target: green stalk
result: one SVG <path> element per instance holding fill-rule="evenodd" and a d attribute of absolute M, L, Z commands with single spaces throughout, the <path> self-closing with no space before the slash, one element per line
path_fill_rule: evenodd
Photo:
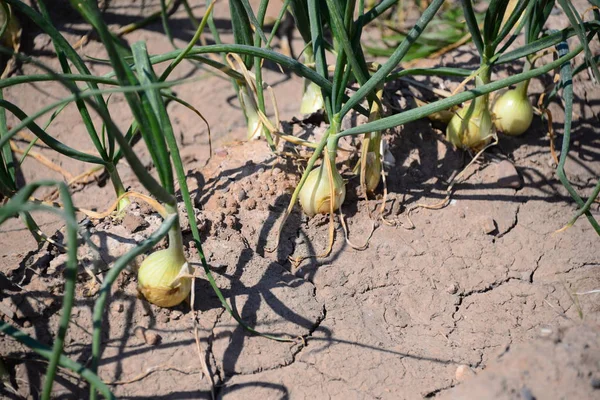
<path fill-rule="evenodd" d="M 116 166 L 110 164 L 110 168 L 108 165 L 106 168 L 114 188 L 116 194 L 118 199 L 127 192 L 118 173 Z M 129 206 L 131 202 L 129 198 L 125 196 L 120 199 L 117 206 L 117 213 L 119 213 Z"/>
<path fill-rule="evenodd" d="M 398 64 L 406 54 L 412 45 L 418 38 L 435 15 L 444 2 L 444 0 L 433 0 L 429 6 L 418 20 L 415 25 L 408 33 L 406 37 L 396 49 L 387 62 L 383 64 L 379 70 L 371 76 L 369 80 L 363 85 L 359 89 L 345 104 L 339 113 L 341 118 L 357 105 L 371 92 L 375 89 Z"/>
<path fill-rule="evenodd" d="M 55 81 L 57 76 L 47 75 L 35 74 L 31 75 L 13 76 L 0 80 L 0 89 L 25 83 L 32 83 L 46 81 Z M 73 74 L 57 74 L 58 77 L 67 81 L 73 81 L 92 82 L 110 85 L 118 85 L 118 82 L 114 80 L 102 77 Z M 22 58 L 21 60 L 26 60 L 26 58 Z"/>
<path fill-rule="evenodd" d="M 310 30 L 313 53 L 315 57 L 316 67 L 315 69 L 318 75 L 330 85 L 326 58 L 325 55 L 324 40 L 322 28 L 322 16 L 316 0 L 308 0 L 308 13 L 310 24 Z M 323 98 L 324 100 L 326 113 L 329 118 L 333 115 L 332 92 L 331 85 L 328 91 L 323 90 Z"/>
<path fill-rule="evenodd" d="M 49 400 L 51 396 L 52 388 L 56 372 L 63 349 L 64 341 L 71 318 L 71 312 L 74 301 L 75 287 L 75 282 L 77 278 L 77 233 L 78 225 L 75 216 L 75 212 L 71 197 L 68 191 L 68 187 L 63 183 L 59 183 L 58 186 L 62 199 L 67 233 L 67 260 L 65 272 L 65 283 L 60 322 L 58 331 L 54 342 L 52 355 L 47 370 L 45 382 L 43 387 L 42 400 Z"/>
<path fill-rule="evenodd" d="M 255 57 L 254 60 L 255 74 L 258 104 L 257 105 L 259 110 L 265 115 L 266 115 L 264 96 L 262 73 L 262 65 L 260 57 Z M 262 30 L 264 23 L 264 19 L 269 0 L 261 0 L 257 17 L 257 21 L 261 30 Z M 271 151 L 275 153 L 276 149 L 271 134 L 261 122 L 261 132 L 265 137 Z M 261 47 L 261 37 L 258 30 L 256 30 L 254 38 L 254 47 Z"/>
<path fill-rule="evenodd" d="M 445 67 L 433 67 L 431 68 L 415 68 L 407 69 L 390 74 L 386 78 L 385 82 L 390 82 L 406 76 L 447 76 L 466 77 L 470 76 L 473 72 L 473 70 L 461 68 Z"/>
<path fill-rule="evenodd" d="M 58 363 L 61 367 L 68 369 L 79 375 L 91 384 L 95 385 L 105 398 L 111 400 L 116 400 L 109 387 L 94 373 L 89 369 L 67 357 L 63 355 L 60 355 Z M 32 338 L 28 335 L 12 326 L 6 322 L 0 320 L 0 331 L 18 341 L 46 359 L 50 359 L 53 354 L 52 350 L 47 346 Z"/>
<path fill-rule="evenodd" d="M 521 98 L 527 98 L 528 89 L 530 81 L 530 79 L 526 79 L 526 80 L 521 82 L 517 85 L 515 89 L 519 94 Z M 525 64 L 523 71 L 524 72 L 528 72 L 531 68 L 532 65 L 528 59 L 526 59 Z"/>
<path fill-rule="evenodd" d="M 66 334 L 71 317 L 71 312 L 74 300 L 75 283 L 77 275 L 77 234 L 78 226 L 75 216 L 75 210 L 67 186 L 64 182 L 44 181 L 39 181 L 27 185 L 12 196 L 7 203 L 0 208 L 0 225 L 9 218 L 27 213 L 31 210 L 46 210 L 64 218 L 66 224 L 67 254 L 67 260 L 65 272 L 65 285 L 59 327 L 51 353 L 48 351 L 45 356 L 49 358 L 49 364 L 47 370 L 41 398 L 45 400 L 49 400 L 57 368 L 60 362 Z M 63 202 L 63 209 L 58 209 L 49 206 L 32 204 L 29 199 L 38 188 L 48 186 L 57 186 Z"/>
<path fill-rule="evenodd" d="M 378 120 L 348 129 L 339 133 L 338 137 L 361 134 L 379 130 L 389 129 L 427 116 L 433 113 L 441 111 L 452 107 L 503 88 L 546 73 L 560 66 L 578 55 L 583 50 L 580 44 L 576 49 L 570 52 L 556 60 L 540 67 L 533 69 L 526 73 L 522 73 L 500 80 L 495 81 L 484 85 L 429 104 Z"/>
<path fill-rule="evenodd" d="M 558 44 L 577 34 L 575 28 L 570 27 L 560 31 L 559 31 L 543 37 L 531 43 L 508 52 L 495 55 L 490 61 L 493 65 L 498 65 L 511 62 L 523 57 L 533 54 Z M 583 23 L 583 28 L 589 32 L 600 32 L 600 21 L 594 21 L 596 20 Z"/>
<path fill-rule="evenodd" d="M 556 172 L 561 182 L 581 209 L 598 235 L 600 235 L 600 226 L 589 211 L 589 206 L 586 212 L 586 204 L 571 185 L 566 175 L 564 167 L 568 156 L 570 145 L 570 139 L 572 119 L 573 93 L 572 70 L 570 62 L 565 62 L 561 64 L 560 75 L 563 88 L 563 98 L 565 105 L 565 117 L 563 139 L 560 157 Z M 565 42 L 556 47 L 562 58 L 567 57 L 563 54 L 568 54 L 568 44 Z M 581 44 L 578 48 L 582 48 Z"/>
<path fill-rule="evenodd" d="M 116 168 L 116 164 L 113 158 L 114 152 L 114 139 L 110 138 L 107 143 L 101 143 L 89 112 L 83 99 L 77 99 L 76 104 L 88 133 L 101 158 L 106 161 L 111 179 L 116 179 L 113 182 L 116 192 L 117 197 L 122 194 L 122 185 L 120 177 Z M 73 59 L 79 57 L 68 52 L 67 46 L 59 40 L 63 38 L 59 35 L 53 34 L 51 37 L 63 72 L 68 74 L 72 72 L 67 57 L 69 53 Z M 51 21 L 45 3 L 40 0 L 37 3 L 42 15 L 47 21 Z M 129 205 L 129 200 L 124 198 L 118 205 L 117 211 L 121 212 L 124 206 Z M 88 87 L 92 88 L 98 88 L 91 80 Z M 80 70 L 85 72 L 87 68 L 80 68 Z"/>
<path fill-rule="evenodd" d="M 40 234 L 41 230 L 39 226 L 33 218 L 29 212 L 22 212 L 20 215 L 25 225 L 32 235 L 38 244 L 39 246 L 46 238 Z"/>
<path fill-rule="evenodd" d="M 572 218 L 566 226 L 572 226 L 578 219 L 580 217 L 585 214 L 589 214 L 589 210 L 591 206 L 594 202 L 600 193 L 600 179 L 596 185 L 594 189 L 586 202 L 577 212 Z"/>
<path fill-rule="evenodd" d="M 368 23 L 373 21 L 398 2 L 398 0 L 384 0 L 364 14 L 364 25 L 367 25 Z"/>

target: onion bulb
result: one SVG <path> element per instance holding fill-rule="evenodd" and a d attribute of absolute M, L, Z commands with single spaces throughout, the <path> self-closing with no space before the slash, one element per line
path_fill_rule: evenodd
<path fill-rule="evenodd" d="M 470 104 L 465 106 L 458 111 L 450 121 L 446 130 L 446 137 L 454 146 L 476 150 L 480 149 L 491 141 L 494 132 L 491 115 L 488 106 L 487 94 L 476 99 L 474 105 Z"/>
<path fill-rule="evenodd" d="M 533 117 L 533 108 L 524 92 L 518 88 L 517 89 L 509 90 L 502 94 L 495 102 L 493 107 L 494 123 L 497 129 L 508 135 L 515 136 L 523 134 L 530 127 Z"/>
<path fill-rule="evenodd" d="M 331 212 L 331 188 L 329 178 L 328 168 L 330 168 L 333 176 L 334 191 L 333 210 L 337 210 L 345 200 L 346 191 L 343 179 L 335 167 L 335 164 L 326 157 L 322 165 L 313 169 L 309 174 L 299 193 L 299 197 L 300 203 L 305 213 L 310 217 L 318 213 L 327 214 Z"/>
<path fill-rule="evenodd" d="M 191 270 L 184 255 L 180 228 L 178 225 L 169 232 L 169 248 L 154 252 L 143 261 L 138 271 L 138 291 L 150 302 L 161 307 L 172 307 L 179 304 L 187 298 L 191 291 L 192 280 L 191 275 Z"/>

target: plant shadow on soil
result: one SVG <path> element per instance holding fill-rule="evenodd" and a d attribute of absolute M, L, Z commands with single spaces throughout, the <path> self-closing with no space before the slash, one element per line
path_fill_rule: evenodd
<path fill-rule="evenodd" d="M 274 289 L 285 287 L 296 288 L 303 284 L 287 259 L 294 251 L 294 239 L 302 236 L 311 255 L 320 252 L 311 240 L 311 235 L 297 210 L 293 212 L 283 232 L 281 242 L 273 261 L 265 251 L 291 196 L 287 193 L 270 198 L 267 213 L 255 235 L 257 241 L 244 247 L 234 259 L 231 270 L 212 266 L 213 273 L 230 284 L 223 286 L 222 292 L 236 310 L 236 296 L 245 296 L 246 300 L 240 310 L 241 317 L 250 327 L 260 323 L 257 316 L 262 307 L 269 307 L 280 318 L 302 328 L 309 340 L 307 347 L 319 342 L 319 353 L 335 343 L 344 343 L 375 351 L 443 364 L 458 364 L 459 360 L 418 356 L 354 341 L 335 338 L 331 330 L 320 324 L 327 311 L 317 320 L 309 319 L 271 294 Z M 395 214 L 425 199 L 436 201 L 444 197 L 446 185 L 453 171 L 465 165 L 462 155 L 443 143 L 441 134 L 425 119 L 404 126 L 391 137 L 390 149 L 396 159 L 396 167 L 389 172 L 388 187 L 391 196 L 396 198 Z M 103 322 L 103 351 L 112 347 L 115 351 L 101 361 L 101 366 L 114 365 L 112 375 L 119 377 L 129 371 L 123 362 L 153 353 L 154 347 L 130 341 L 133 328 L 143 319 L 147 328 L 166 334 L 188 334 L 191 327 L 180 324 L 175 328 L 168 328 L 156 320 L 164 312 L 140 300 L 128 292 L 118 291 L 108 300 Z M 493 183 L 462 183 L 456 186 L 452 199 L 496 201 L 519 203 L 536 200 L 553 203 L 571 203 L 570 197 L 565 194 L 559 181 L 550 172 L 552 167 L 531 164 L 516 166 L 528 187 L 537 190 L 540 195 L 518 193 L 509 195 L 494 193 L 498 186 Z M 196 180 L 198 203 L 204 204 L 219 192 L 227 192 L 235 182 L 243 180 L 259 180 L 260 169 L 279 168 L 295 174 L 296 170 L 291 164 L 282 164 L 272 157 L 259 162 L 224 170 L 206 179 L 202 173 L 192 172 L 191 177 Z M 61 296 L 52 294 L 49 290 L 32 290 L 28 288 L 27 299 L 18 304 L 19 311 L 33 324 L 33 333 L 38 340 L 50 344 L 55 330 L 50 318 L 55 320 L 60 310 Z M 586 114 L 574 125 L 569 160 L 581 169 L 592 174 L 586 163 L 600 160 L 600 140 L 593 130 L 598 124 L 597 116 Z M 500 146 L 484 159 L 485 163 L 498 158 L 511 158 L 522 148 L 530 149 L 526 157 L 540 157 L 549 153 L 545 127 L 536 116 L 531 132 L 520 138 L 502 137 Z M 216 340 L 225 339 L 229 342 L 223 354 L 223 371 L 211 371 L 219 375 L 218 388 L 223 387 L 235 372 L 245 345 L 254 338 L 238 325 L 231 325 L 228 330 L 203 340 L 209 345 Z M 84 365 L 91 355 L 89 330 L 93 301 L 78 293 L 76 298 L 77 324 L 69 329 L 83 331 L 76 340 L 68 344 L 68 354 Z M 38 358 L 25 351 L 11 353 L 9 368 L 24 362 L 31 395 L 35 397 L 42 384 L 44 366 Z M 197 279 L 194 309 L 207 313 L 222 308 L 206 279 Z M 310 258 L 301 267 L 302 279 L 312 283 L 318 269 L 335 263 L 349 247 L 344 242 L 324 261 Z M 228 389 L 232 394 L 249 387 L 272 389 L 285 399 L 291 391 L 286 385 L 260 380 L 256 381 L 235 384 Z M 268 264 L 257 283 L 245 284 L 241 278 L 254 257 L 268 258 Z M 351 180 L 345 211 L 347 218 L 362 218 L 356 180 Z M 65 389 L 82 396 L 87 392 L 80 381 L 60 372 L 56 383 Z M 189 389 L 152 397 L 159 399 L 198 398 L 198 389 Z M 186 339 L 178 339 L 161 344 L 161 349 L 192 348 L 195 339 L 188 335 Z M 596 108 L 600 102 L 576 95 L 575 102 L 582 111 L 587 106 Z M 21 282 L 29 287 L 33 277 L 32 265 L 25 266 L 24 260 L 20 272 L 27 277 Z M 118 321 L 112 319 L 111 308 L 118 302 L 124 306 Z M 401 89 L 408 104 L 396 104 L 395 108 L 404 109 L 415 107 L 403 86 Z M 173 30 L 176 38 L 187 40 L 192 35 L 191 26 L 188 31 Z M 121 15 L 110 14 L 111 21 L 126 24 L 133 20 Z M 130 239 L 112 234 L 112 240 L 133 243 Z M 114 335 L 111 327 L 117 323 L 122 334 Z M 137 399 L 148 397 L 125 394 L 120 398 Z M 174 310 L 189 313 L 189 306 L 179 306 Z M 220 29 L 227 29 L 227 22 L 217 20 Z M 51 306 L 38 307 L 45 300 L 52 300 Z M 317 328 L 324 337 L 310 337 Z M 246 222 L 241 218 L 232 228 L 238 228 Z M 217 240 L 222 240 L 221 227 L 217 227 Z M 16 375 L 11 375 L 11 383 L 17 387 Z M 159 25 L 153 24 L 148 29 L 159 31 Z M 39 262 L 42 269 L 49 264 L 47 260 Z M 554 127 L 558 132 L 562 125 L 555 121 Z M 337 241 L 344 241 L 337 228 Z M 58 270 L 51 279 L 61 279 Z M 0 393 L 10 398 L 11 394 L 4 390 Z M 201 396 L 210 397 L 207 391 L 201 391 Z M 133 282 L 122 281 L 122 288 Z M 269 321 L 260 325 L 268 330 Z M 77 34 L 83 35 L 88 32 L 73 30 Z M 298 353 L 304 348 L 300 345 L 294 351 Z M 428 77 L 423 81 L 433 85 Z M 560 138 L 555 147 L 560 149 Z M 71 29 L 65 24 L 61 29 Z M 211 236 L 205 232 L 203 239 Z"/>
<path fill-rule="evenodd" d="M 276 261 L 270 263 L 257 284 L 247 287 L 240 278 L 249 262 L 255 256 L 265 257 L 265 247 L 290 198 L 289 193 L 274 198 L 258 234 L 258 244 L 255 249 L 248 246 L 240 253 L 233 271 L 224 274 L 217 268 L 212 271 L 230 282 L 231 286 L 221 291 L 235 308 L 235 296 L 248 296 L 239 314 L 248 325 L 256 326 L 258 309 L 266 305 L 280 317 L 307 330 L 311 334 L 320 324 L 304 317 L 270 294 L 272 290 L 283 285 L 293 288 L 301 283 L 294 275 L 284 272 L 292 269 L 287 259 L 293 252 L 293 236 L 303 235 L 302 221 L 297 211 L 292 214 L 282 236 L 282 246 L 277 250 Z M 451 169 L 461 168 L 463 161 L 460 154 L 441 142 L 441 134 L 433 130 L 430 122 L 421 120 L 407 125 L 392 139 L 390 148 L 396 159 L 396 167 L 389 172 L 388 189 L 391 195 L 405 194 L 403 207 L 418 203 L 422 198 L 441 199 Z M 117 353 L 101 360 L 101 365 L 115 363 L 114 376 L 120 376 L 125 372 L 121 364 L 121 360 L 152 352 L 152 347 L 128 344 L 128 337 L 136 324 L 135 306 L 141 302 L 148 319 L 147 328 L 156 328 L 155 309 L 134 296 L 119 293 L 109 298 L 104 318 L 103 343 L 105 347 L 117 347 Z M 469 194 L 470 189 L 494 191 L 496 184 L 462 183 L 456 188 L 453 198 L 459 200 L 490 200 L 522 203 L 532 200 L 542 200 L 546 202 L 570 202 L 570 197 L 545 187 L 560 188 L 560 182 L 532 167 L 519 165 L 518 170 L 529 185 L 541 192 L 539 197 L 518 194 L 505 197 L 493 193 L 483 194 Z M 200 203 L 204 203 L 218 192 L 228 192 L 233 183 L 245 179 L 255 179 L 260 170 L 276 167 L 286 170 L 294 169 L 292 165 L 279 163 L 273 156 L 259 163 L 249 162 L 239 167 L 223 170 L 217 175 L 206 179 L 202 173 L 191 173 L 202 193 Z M 570 160 L 587 172 L 594 172 L 586 166 L 586 161 L 600 159 L 600 140 L 589 127 L 595 123 L 593 115 L 574 124 Z M 532 149 L 528 156 L 547 154 L 548 142 L 541 121 L 536 117 L 532 132 L 520 138 L 504 138 L 497 154 L 509 158 L 521 147 Z M 50 344 L 53 330 L 49 324 L 50 317 L 59 312 L 61 295 L 50 295 L 45 291 L 29 291 L 28 297 L 42 303 L 46 298 L 53 299 L 53 305 L 44 309 L 42 316 L 32 320 L 37 339 Z M 234 371 L 245 343 L 252 337 L 239 325 L 210 340 L 226 338 L 229 342 L 222 361 L 226 371 Z M 327 328 L 319 327 L 325 337 L 309 338 L 309 342 L 323 342 L 322 351 L 334 343 L 345 343 L 379 352 L 445 364 L 456 364 L 456 360 L 422 357 L 357 342 L 336 339 Z M 196 282 L 196 310 L 205 312 L 221 306 L 207 281 L 199 278 Z M 11 359 L 22 357 L 27 367 L 27 377 L 32 392 L 41 386 L 44 369 L 37 358 L 25 353 L 18 352 L 11 355 Z M 110 307 L 116 299 L 125 304 L 123 336 L 118 337 L 110 335 Z M 347 248 L 345 244 L 335 249 L 324 264 L 312 258 L 302 268 L 305 280 L 312 281 L 318 268 L 334 263 Z M 285 385 L 262 381 L 233 385 L 230 393 L 249 387 L 266 387 L 279 392 L 282 398 L 287 398 L 289 391 Z M 78 362 L 85 364 L 91 353 L 88 341 L 69 343 L 69 353 L 75 355 Z M 349 187 L 348 205 L 344 210 L 348 218 L 356 216 L 359 210 L 355 179 Z M 84 394 L 81 383 L 59 374 L 57 383 L 71 392 Z M 35 315 L 39 312 L 26 300 L 17 306 L 23 315 Z M 198 391 L 172 393 L 158 398 L 197 398 Z M 165 349 L 192 344 L 193 338 L 161 344 Z M 93 301 L 76 299 L 76 308 L 93 309 Z M 132 244 L 133 240 L 107 232 L 108 236 L 117 241 Z M 218 386 L 227 384 L 229 376 L 220 371 L 223 375 Z M 32 275 L 28 274 L 22 282 L 26 284 L 31 281 Z M 309 243 L 310 253 L 318 253 L 313 244 Z M 21 273 L 26 274 L 30 269 L 22 265 Z M 122 396 L 129 399 L 142 398 L 138 396 Z M 446 154 L 440 154 L 440 142 Z M 102 242 L 99 247 L 108 247 L 107 242 Z"/>

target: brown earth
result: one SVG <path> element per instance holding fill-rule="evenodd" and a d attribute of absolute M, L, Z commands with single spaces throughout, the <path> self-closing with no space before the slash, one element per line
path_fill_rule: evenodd
<path fill-rule="evenodd" d="M 339 159 L 349 190 L 343 209 L 352 243 L 363 245 L 376 225 L 366 250 L 356 250 L 347 241 L 336 216 L 336 240 L 330 256 L 293 263 L 289 260 L 322 253 L 328 241 L 328 217 L 305 218 L 297 207 L 285 226 L 277 252 L 271 253 L 285 209 L 303 163 L 271 155 L 263 141 L 240 143 L 246 131 L 229 82 L 212 75 L 198 82 L 177 87 L 177 94 L 200 109 L 211 125 L 215 151 L 209 162 L 206 129 L 192 113 L 174 104 L 168 109 L 180 140 L 208 259 L 220 289 L 246 322 L 260 331 L 292 339 L 285 344 L 247 333 L 222 308 L 204 276 L 196 280 L 194 313 L 188 304 L 163 310 L 137 298 L 134 267 L 120 276 L 106 309 L 100 375 L 121 399 L 210 399 L 210 379 L 202 374 L 201 358 L 206 359 L 217 397 L 230 399 L 329 398 L 595 398 L 600 392 L 600 293 L 585 293 L 600 288 L 600 241 L 585 218 L 563 233 L 556 233 L 577 209 L 555 175 L 545 127 L 537 116 L 530 131 L 521 138 L 500 137 L 500 144 L 470 169 L 466 180 L 455 187 L 451 204 L 441 210 L 417 209 L 410 214 L 415 228 L 409 229 L 407 210 L 419 203 L 434 204 L 444 197 L 448 181 L 469 159 L 446 143 L 438 126 L 424 119 L 386 133 L 396 164 L 388 170 L 387 220 L 397 222 L 395 227 L 371 217 L 382 200 L 363 201 L 351 172 L 356 155 Z M 39 249 L 16 219 L 0 230 L 0 311 L 4 318 L 47 345 L 51 343 L 59 321 L 65 256 L 49 245 Z M 91 355 L 91 314 L 97 288 L 111 262 L 152 232 L 161 221 L 147 206 L 134 204 L 122 220 L 84 221 L 94 246 L 84 244 L 79 252 L 81 266 L 73 320 L 66 339 L 66 354 L 85 365 Z M 585 72 L 575 78 L 576 110 L 570 157 L 565 170 L 582 197 L 588 196 L 600 175 L 599 92 Z M 46 363 L 9 338 L 1 336 L 0 354 L 9 371 L 9 383 L 19 395 L 4 387 L 0 394 L 9 398 L 38 398 Z M 67 93 L 56 85 L 43 83 L 4 90 L 6 97 L 31 112 Z M 274 87 L 283 120 L 290 120 L 297 112 L 301 82 L 269 70 L 267 79 Z M 49 132 L 81 149 L 91 149 L 76 109 L 71 107 L 51 127 Z M 95 184 L 75 188 L 74 201 L 82 207 L 105 209 L 114 197 L 110 186 Z M 431 96 L 407 82 L 395 82 L 387 87 L 386 101 L 399 110 L 414 107 L 413 95 Z M 88 392 L 82 380 L 61 370 L 55 385 L 56 398 L 84 398 Z M 126 41 L 147 40 L 152 54 L 172 49 L 158 24 L 126 36 Z M 23 49 L 58 69 L 46 36 L 32 35 Z M 121 25 L 140 13 L 139 6 L 113 1 L 108 15 Z M 76 175 L 90 168 L 39 146 L 35 149 Z M 23 181 L 61 177 L 28 159 L 23 168 Z M 61 15 L 61 28 L 74 43 L 86 32 L 85 26 Z M 441 59 L 443 66 L 473 63 L 469 45 Z M 297 122 L 285 125 L 291 132 L 317 138 L 324 127 Z M 117 95 L 111 104 L 122 127 L 130 121 Z M 42 216 L 43 230 L 51 235 L 62 226 L 59 220 Z M 100 45 L 92 39 L 81 52 L 102 59 Z M 126 185 L 140 189 L 126 164 L 119 165 Z M 552 104 L 556 133 L 562 133 L 560 104 Z M 531 82 L 535 100 L 551 78 Z M 175 31 L 179 48 L 191 35 L 191 28 Z M 432 79 L 428 84 L 452 89 L 458 82 Z M 217 14 L 226 31 L 226 2 L 221 2 Z M 192 65 L 184 65 L 178 76 L 199 73 Z M 199 267 L 196 250 L 188 250 L 189 261 Z M 199 324 L 200 355 L 194 332 L 194 318 Z M 92 63 L 94 73 L 105 73 L 106 67 Z M 135 149 L 150 163 L 142 143 Z M 144 14 L 156 10 L 156 1 L 143 9 Z M 23 64 L 21 73 L 32 73 L 36 68 Z"/>

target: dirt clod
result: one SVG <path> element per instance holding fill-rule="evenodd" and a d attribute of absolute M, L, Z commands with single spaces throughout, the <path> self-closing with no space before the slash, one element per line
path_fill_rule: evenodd
<path fill-rule="evenodd" d="M 360 246 L 370 236 L 368 249 L 359 252 L 348 245 L 336 214 L 334 247 L 328 257 L 314 258 L 326 250 L 329 238 L 329 217 L 308 218 L 296 204 L 282 229 L 278 248 L 271 254 L 287 206 L 310 152 L 300 148 L 300 157 L 276 157 L 263 141 L 235 143 L 247 135 L 243 113 L 225 100 L 236 98 L 227 81 L 207 76 L 208 85 L 178 85 L 178 95 L 199 107 L 212 126 L 215 152 L 210 158 L 204 130 L 183 106 L 168 108 L 179 135 L 202 237 L 202 244 L 218 287 L 245 322 L 259 331 L 293 339 L 285 344 L 247 333 L 224 309 L 203 273 L 195 282 L 193 313 L 187 303 L 165 310 L 137 298 L 136 277 L 125 272 L 112 287 L 111 304 L 102 327 L 103 351 L 98 373 L 104 382 L 128 382 L 110 387 L 117 398 L 211 399 L 210 382 L 202 377 L 197 353 L 195 327 L 220 399 L 338 398 L 353 399 L 492 398 L 502 400 L 525 399 L 524 387 L 536 398 L 596 398 L 599 391 L 598 294 L 574 296 L 600 287 L 598 238 L 584 217 L 562 234 L 555 234 L 578 207 L 557 178 L 546 135 L 547 126 L 536 117 L 529 132 L 519 137 L 501 136 L 499 145 L 485 152 L 454 187 L 450 206 L 438 210 L 419 208 L 410 215 L 415 228 L 407 230 L 407 210 L 418 204 L 434 204 L 443 199 L 454 172 L 462 169 L 470 156 L 444 141 L 444 134 L 425 119 L 385 131 L 387 200 L 385 217 L 399 225 L 380 224 L 371 232 L 373 220 L 381 203 L 382 184 L 368 202 L 361 200 L 357 176 L 351 172 L 357 157 L 341 150 L 336 163 L 348 185 L 344 210 L 350 241 Z M 0 317 L 45 344 L 52 344 L 60 322 L 66 256 L 52 245 L 40 249 L 23 226 L 2 225 L 0 232 L 0 277 L 9 277 L 9 287 L 0 278 L 0 301 L 13 321 Z M 89 231 L 94 247 L 82 242 L 78 253 L 79 271 L 72 322 L 66 335 L 65 354 L 83 362 L 89 358 L 94 297 L 85 297 L 86 283 L 101 281 L 117 259 L 156 230 L 162 220 L 144 201 L 125 212 L 142 217 L 149 227 L 141 230 L 114 218 L 82 224 L 81 232 Z M 565 169 L 581 198 L 589 198 L 600 173 L 599 88 L 581 85 L 585 71 L 573 77 L 578 117 L 572 128 L 572 146 Z M 0 357 L 10 359 L 19 398 L 38 398 L 46 368 L 27 348 L 6 335 L 0 335 Z M 283 120 L 297 114 L 302 81 L 265 68 L 263 78 L 274 87 Z M 80 149 L 90 149 L 78 110 L 72 106 L 58 116 L 52 134 Z M 51 86 L 42 83 L 4 88 L 6 99 L 27 105 L 27 113 L 60 94 Z M 72 192 L 77 207 L 102 210 L 115 199 L 111 186 L 93 183 Z M 400 79 L 386 85 L 384 104 L 402 110 L 413 109 L 414 96 L 431 96 Z M 151 54 L 160 54 L 173 48 L 162 32 L 160 20 L 127 36 L 128 43 L 144 39 Z M 478 61 L 471 43 L 427 64 L 476 69 Z M 90 389 L 72 375 L 60 373 L 52 395 L 58 398 L 86 398 Z M 138 19 L 136 2 L 113 0 L 105 16 L 116 29 L 120 22 Z M 307 121 L 292 124 L 293 134 L 318 143 L 327 128 L 321 117 L 316 126 Z M 183 204 L 178 204 L 188 261 L 201 272 L 198 249 L 193 247 Z M 75 175 L 87 168 L 41 146 L 37 149 Z M 414 76 L 426 85 L 453 91 L 462 79 Z M 49 40 L 30 44 L 48 65 L 58 65 Z M 41 229 L 62 243 L 66 236 L 61 222 L 40 220 Z M 87 26 L 63 20 L 58 26 L 74 44 Z M 118 164 L 126 187 L 146 193 L 126 163 Z M 34 160 L 22 164 L 24 182 L 46 177 Z M 532 99 L 547 90 L 553 73 L 530 82 Z M 563 108 L 554 101 L 555 146 L 560 147 Z M 106 58 L 102 45 L 94 39 L 85 45 L 86 56 Z M 133 148 L 153 175 L 157 173 L 142 141 Z M 343 118 L 344 130 L 367 121 L 351 111 Z M 493 219 L 497 233 L 492 237 L 482 233 L 481 217 Z M 523 67 L 513 62 L 508 71 L 499 64 L 493 72 L 500 80 Z M 216 14 L 227 17 L 227 2 L 216 2 Z M 171 24 L 174 30 L 184 26 L 185 32 L 175 32 L 180 39 L 189 35 L 187 24 Z M 91 63 L 97 73 L 107 73 L 111 69 L 101 63 Z M 130 123 L 131 116 L 115 114 L 116 123 Z M 188 19 L 182 6 L 174 16 L 178 22 Z M 111 110 L 127 110 L 117 104 L 119 95 L 110 102 Z M 355 147 L 348 136 L 341 145 L 348 149 Z M 23 62 L 25 76 L 35 67 Z M 591 212 L 597 220 L 599 209 L 592 206 Z M 154 13 L 157 0 L 146 10 Z M 165 248 L 167 238 L 154 248 Z M 12 126 L 18 119 L 8 114 Z M 289 261 L 309 257 L 296 264 Z"/>
<path fill-rule="evenodd" d="M 496 165 L 496 176 L 497 182 L 500 187 L 517 189 L 521 187 L 522 184 L 521 179 L 513 163 L 507 160 L 503 160 Z"/>
<path fill-rule="evenodd" d="M 123 218 L 122 224 L 129 232 L 134 233 L 142 230 L 149 226 L 148 222 L 140 215 L 136 215 L 129 213 Z"/>
<path fill-rule="evenodd" d="M 254 210 L 256 208 L 257 204 L 256 200 L 254 199 L 248 199 L 248 200 L 244 202 L 246 209 L 250 210 Z"/>
<path fill-rule="evenodd" d="M 12 302 L 10 298 L 4 298 L 0 303 L 0 312 L 10 319 L 13 319 L 15 316 L 15 311 L 14 311 L 16 308 Z"/>
<path fill-rule="evenodd" d="M 459 288 L 457 283 L 453 282 L 446 288 L 446 292 L 449 294 L 455 294 L 457 293 Z"/>
<path fill-rule="evenodd" d="M 455 372 L 455 377 L 457 381 L 462 382 L 475 376 L 475 372 L 467 365 L 462 364 L 458 366 Z"/>
<path fill-rule="evenodd" d="M 141 326 L 137 326 L 134 330 L 134 335 L 141 341 L 147 344 L 154 346 L 160 343 L 161 339 L 160 335 L 154 331 Z"/>
<path fill-rule="evenodd" d="M 247 194 L 245 190 L 243 189 L 239 189 L 236 195 L 236 197 L 238 202 L 242 202 L 243 201 L 247 198 Z"/>
<path fill-rule="evenodd" d="M 480 223 L 483 231 L 486 234 L 491 234 L 497 231 L 496 223 L 492 217 L 488 216 L 482 218 Z"/>

